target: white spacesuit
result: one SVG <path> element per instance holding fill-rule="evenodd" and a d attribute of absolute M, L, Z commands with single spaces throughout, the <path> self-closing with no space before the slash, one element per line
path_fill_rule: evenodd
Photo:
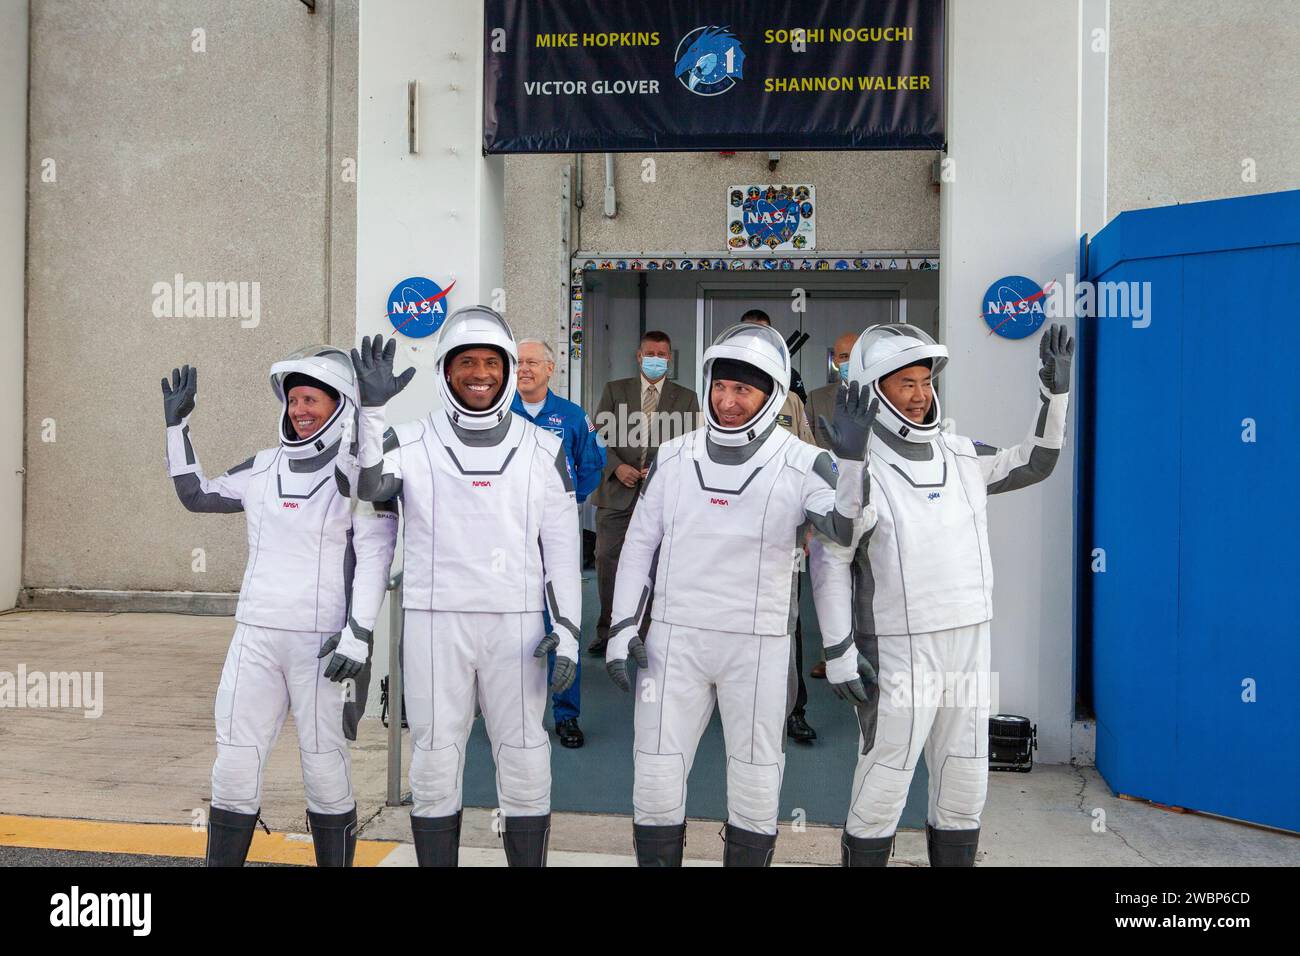
<path fill-rule="evenodd" d="M 919 756 L 924 751 L 929 772 L 928 846 L 931 865 L 973 865 L 987 786 L 993 567 L 988 546 L 986 496 L 1014 490 L 1048 477 L 1063 446 L 1073 341 L 1057 326 L 1043 336 L 1038 410 L 1027 440 L 1003 450 L 942 431 L 937 395 L 924 421 L 914 422 L 888 402 L 880 382 L 893 373 L 920 365 L 936 376 L 947 362 L 947 350 L 919 329 L 905 325 L 872 326 L 859 337 L 850 357 L 849 382 L 880 403 L 869 447 L 869 491 L 857 526 L 862 538 L 850 549 L 815 541 L 811 554 L 816 604 L 826 649 L 828 680 L 857 706 L 861 737 L 842 849 L 843 865 L 885 866 Z"/>
<path fill-rule="evenodd" d="M 726 737 L 728 812 L 725 865 L 768 866 L 775 846 L 787 716 L 793 704 L 793 630 L 797 608 L 793 598 L 802 546 L 798 530 L 806 522 L 847 546 L 853 533 L 852 517 L 835 513 L 835 471 L 830 455 L 775 425 L 789 387 L 790 357 L 782 337 L 767 326 L 745 323 L 724 331 L 704 354 L 705 427 L 662 444 L 653 462 L 625 540 L 617 572 L 607 667 L 616 684 L 635 691 L 634 839 L 640 866 L 681 866 L 684 842 L 687 781 L 697 746 L 717 701 Z M 711 397 L 715 382 L 738 382 L 767 396 L 752 417 L 725 428 Z M 651 626 L 644 645 L 636 635 L 653 585 Z M 630 652 L 643 669 L 633 689 L 625 667 Z"/>
<path fill-rule="evenodd" d="M 283 404 L 278 447 L 264 450 L 212 480 L 205 476 L 191 442 L 189 422 L 197 389 L 196 369 L 174 370 L 172 384 L 163 379 L 168 470 L 180 500 L 191 512 L 246 513 L 248 558 L 236 612 L 237 626 L 224 666 L 216 699 L 217 757 L 213 768 L 207 856 L 209 866 L 243 865 L 260 811 L 265 764 L 290 709 L 295 717 L 308 812 L 318 865 L 351 866 L 356 840 L 356 805 L 351 791 L 349 746 L 365 704 L 371 634 L 386 588 L 398 530 L 395 510 L 354 500 L 348 476 L 336 469 L 336 458 L 358 401 L 354 375 L 346 353 L 322 345 L 298 351 L 270 369 L 272 389 Z M 334 414 L 308 438 L 299 439 L 289 417 L 289 392 L 295 381 L 337 396 Z"/>
<path fill-rule="evenodd" d="M 444 323 L 434 358 L 444 408 L 385 432 L 383 404 L 404 386 L 412 371 L 393 377 L 394 340 L 385 348 L 378 337 L 353 353 L 361 391 L 359 494 L 378 502 L 400 496 L 404 513 L 403 658 L 406 712 L 412 734 L 412 830 L 421 866 L 455 866 L 458 853 L 465 751 L 478 699 L 495 759 L 506 856 L 510 866 L 544 866 L 550 822 L 550 742 L 542 723 L 547 699 L 547 651 L 558 652 L 551 688 L 562 691 L 572 682 L 577 660 L 581 599 L 580 544 L 575 495 L 561 439 L 509 411 L 516 387 L 517 348 L 508 324 L 491 309 L 477 305 L 455 311 Z M 488 362 L 497 360 L 457 390 L 452 381 L 461 361 Z M 543 606 L 549 609 L 554 632 L 544 633 Z"/>

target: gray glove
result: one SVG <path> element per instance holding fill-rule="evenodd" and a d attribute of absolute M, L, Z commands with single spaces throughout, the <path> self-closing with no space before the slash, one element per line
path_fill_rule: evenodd
<path fill-rule="evenodd" d="M 573 684 L 577 671 L 577 661 L 562 654 L 557 653 L 551 679 L 550 689 L 553 694 L 558 694 L 564 692 Z M 534 651 L 534 658 L 544 658 L 559 647 L 560 640 L 557 634 L 553 632 L 544 637 Z"/>
<path fill-rule="evenodd" d="M 625 652 L 620 655 L 622 641 L 617 641 L 617 636 L 611 638 L 607 646 L 606 670 L 614 683 L 624 691 L 631 691 L 631 684 L 627 669 L 627 657 L 633 657 L 640 668 L 648 668 L 648 657 L 644 643 L 634 629 L 628 628 L 632 630 L 632 635 L 626 644 Z"/>
<path fill-rule="evenodd" d="M 171 383 L 164 377 L 161 381 L 166 423 L 168 427 L 179 425 L 194 410 L 197 387 L 197 369 L 185 364 L 181 369 L 173 369 Z"/>
<path fill-rule="evenodd" d="M 372 632 L 362 628 L 350 619 L 344 629 L 328 638 L 318 654 L 318 659 L 332 655 L 326 665 L 324 675 L 329 681 L 340 682 L 356 678 L 362 671 L 369 656 L 373 637 Z"/>
<path fill-rule="evenodd" d="M 865 460 L 868 441 L 872 427 L 879 410 L 879 400 L 872 400 L 868 406 L 866 394 L 860 391 L 858 383 L 854 381 L 845 388 L 838 388 L 832 422 L 828 423 L 824 416 L 818 416 L 819 424 L 830 440 L 832 452 L 840 459 Z"/>
<path fill-rule="evenodd" d="M 854 704 L 866 703 L 867 697 L 866 685 L 878 683 L 878 675 L 868 660 L 854 647 L 849 647 L 846 653 L 837 658 L 827 660 L 826 675 L 832 689 L 839 698 Z"/>
<path fill-rule="evenodd" d="M 397 346 L 395 337 L 389 339 L 386 345 L 382 336 L 377 335 L 372 339 L 368 336 L 363 338 L 361 350 L 351 349 L 351 358 L 357 377 L 360 405 L 370 407 L 382 407 L 394 396 L 404 389 L 417 372 L 414 367 L 408 369 L 399 376 L 394 376 L 393 367 Z"/>
<path fill-rule="evenodd" d="M 1057 395 L 1069 392 L 1071 363 L 1074 352 L 1074 338 L 1069 336 L 1064 325 L 1054 323 L 1040 339 L 1040 357 L 1042 365 L 1039 371 L 1040 379 L 1049 392 Z"/>

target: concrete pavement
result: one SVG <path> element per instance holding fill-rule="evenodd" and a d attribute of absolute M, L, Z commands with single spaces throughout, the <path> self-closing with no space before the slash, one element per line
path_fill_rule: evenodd
<path fill-rule="evenodd" d="M 192 827 L 205 817 L 213 749 L 212 702 L 233 623 L 231 619 L 158 614 L 23 611 L 0 615 L 0 672 L 103 674 L 102 714 L 87 718 L 85 707 L 0 708 L 0 814 L 53 821 L 0 821 L 0 846 L 122 854 L 112 860 L 201 853 L 201 834 Z M 984 865 L 1032 866 L 1300 865 L 1300 837 L 1209 817 L 1169 811 L 1112 795 L 1093 767 L 1039 766 L 1031 774 L 992 774 L 979 862 Z M 386 732 L 377 719 L 366 719 L 353 749 L 354 783 L 364 839 L 373 843 L 365 861 L 381 865 L 413 865 L 406 809 L 385 807 Z M 555 813 L 551 844 L 553 865 L 631 865 L 631 822 L 629 816 Z M 295 734 L 290 718 L 267 766 L 263 819 L 295 855 L 274 862 L 309 862 L 305 822 Z M 784 824 L 777 852 L 777 863 L 831 866 L 838 862 L 838 829 Z M 466 809 L 461 858 L 466 865 L 500 865 L 505 863 L 489 809 Z M 690 821 L 686 856 L 702 866 L 721 861 L 717 821 Z M 112 828 L 75 825 L 70 820 L 165 824 L 178 841 L 159 851 L 158 833 L 143 841 Z M 924 833 L 902 830 L 895 850 L 895 865 L 926 865 Z M 22 859 L 22 851 L 8 850 L 0 862 Z"/>

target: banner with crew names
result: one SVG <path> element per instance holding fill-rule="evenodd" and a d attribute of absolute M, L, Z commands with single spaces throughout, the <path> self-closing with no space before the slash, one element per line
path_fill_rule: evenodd
<path fill-rule="evenodd" d="M 725 0 L 655 0 L 485 0 L 484 149 L 490 153 L 554 153 L 575 152 L 884 149 L 936 149 L 944 147 L 943 86 L 943 0 Z"/>

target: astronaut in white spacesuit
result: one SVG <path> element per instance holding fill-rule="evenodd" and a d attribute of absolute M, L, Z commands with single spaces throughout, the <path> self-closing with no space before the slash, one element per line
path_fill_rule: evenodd
<path fill-rule="evenodd" d="M 881 407 L 869 444 L 869 484 L 857 524 L 860 540 L 851 549 L 814 541 L 811 557 L 816 605 L 826 648 L 827 677 L 836 691 L 856 705 L 861 737 L 842 849 L 845 866 L 886 866 L 917 761 L 923 750 L 929 770 L 928 849 L 931 866 L 973 866 L 987 789 L 992 571 L 987 532 L 987 496 L 1023 488 L 1050 476 L 1063 447 L 1073 342 L 1063 326 L 1052 326 L 1041 339 L 1037 411 L 1029 437 L 1014 447 L 1001 449 L 942 431 L 939 403 L 931 384 L 948 360 L 947 349 L 913 326 L 898 324 L 873 326 L 860 336 L 850 356 L 849 392 L 870 395 Z"/>
<path fill-rule="evenodd" d="M 246 513 L 249 554 L 235 617 L 237 623 L 216 696 L 217 757 L 213 769 L 206 861 L 209 866 L 241 866 L 246 858 L 260 809 L 265 765 L 288 712 L 294 712 L 311 830 L 318 866 L 351 866 L 356 842 L 357 817 L 351 784 L 348 739 L 355 739 L 357 721 L 364 710 L 373 627 L 384 595 L 398 531 L 394 509 L 354 500 L 348 475 L 336 467 L 340 449 L 357 407 L 355 376 L 347 354 L 327 346 L 312 346 L 271 367 L 271 386 L 282 405 L 278 443 L 213 479 L 206 478 L 191 442 L 189 419 L 196 401 L 197 371 L 187 365 L 163 380 L 168 470 L 180 500 L 191 512 Z"/>
<path fill-rule="evenodd" d="M 561 439 L 509 411 L 516 387 L 517 353 L 513 334 L 502 317 L 484 305 L 459 309 L 446 318 L 434 355 L 443 406 L 422 418 L 384 431 L 384 404 L 408 382 L 414 370 L 393 376 L 396 341 L 367 340 L 352 353 L 360 387 L 359 495 L 374 502 L 401 498 L 404 518 L 403 647 L 405 702 L 414 747 L 410 777 L 414 804 L 410 821 L 420 866 L 456 866 L 459 842 L 465 750 L 478 698 L 495 758 L 505 853 L 510 866 L 544 866 L 550 825 L 550 742 L 542 723 L 547 699 L 547 653 L 557 651 L 550 690 L 560 693 L 572 683 L 576 671 L 581 613 L 580 540 L 574 489 Z M 553 631 L 544 633 L 543 606 L 549 610 Z"/>
<path fill-rule="evenodd" d="M 724 861 L 729 866 L 769 866 L 775 846 L 787 716 L 793 704 L 793 630 L 797 609 L 793 597 L 802 551 L 800 528 L 806 523 L 845 546 L 852 542 L 854 511 L 836 512 L 836 475 L 831 456 L 776 425 L 789 386 L 790 356 L 782 337 L 769 327 L 745 323 L 724 331 L 704 354 L 705 426 L 661 445 L 646 479 L 624 543 L 617 574 L 606 669 L 622 689 L 633 689 L 626 662 L 630 654 L 642 669 L 635 685 L 634 832 L 636 858 L 642 866 L 680 866 L 683 856 L 687 781 L 697 746 L 717 701 L 726 737 L 728 809 Z M 836 417 L 841 453 L 862 457 L 870 428 L 864 411 L 854 419 L 842 407 Z M 644 643 L 636 636 L 653 586 L 651 626 Z M 855 509 L 862 496 L 845 496 Z"/>

